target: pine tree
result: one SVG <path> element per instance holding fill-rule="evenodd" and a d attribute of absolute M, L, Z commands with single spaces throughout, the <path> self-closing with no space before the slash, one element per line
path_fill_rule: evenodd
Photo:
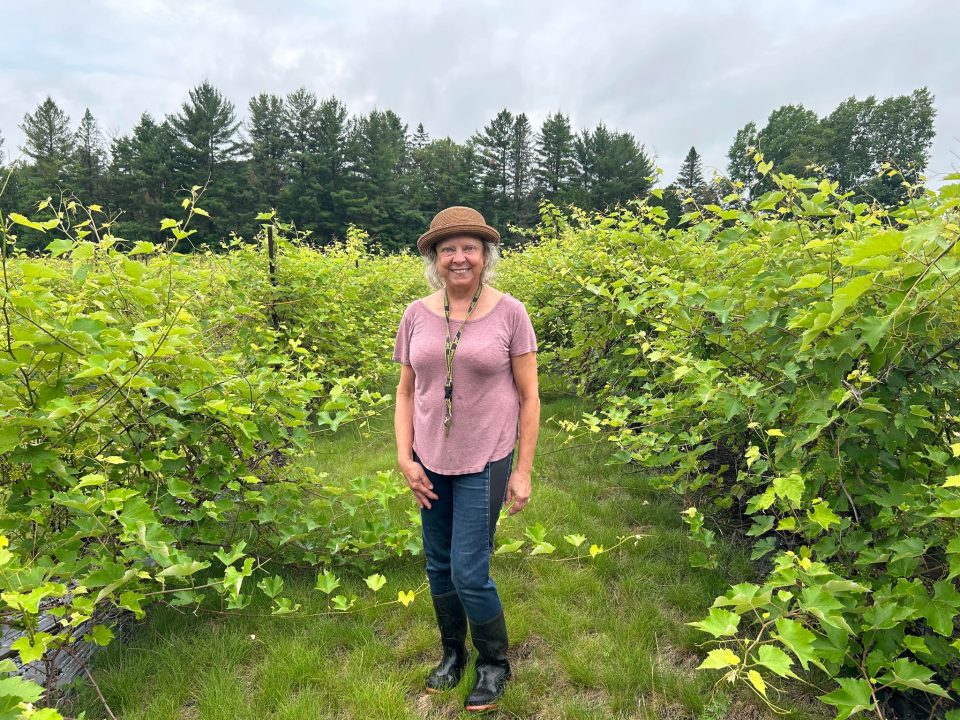
<path fill-rule="evenodd" d="M 340 188 L 345 174 L 346 154 L 346 146 L 348 135 L 348 112 L 346 106 L 337 97 L 331 96 L 320 103 L 317 116 L 319 132 L 317 150 L 322 170 L 321 180 L 335 188 Z"/>
<path fill-rule="evenodd" d="M 702 172 L 702 158 L 692 145 L 681 166 L 679 174 L 676 183 L 679 188 L 690 195 L 695 195 L 705 187 L 705 183 Z"/>
<path fill-rule="evenodd" d="M 196 221 L 195 228 L 201 232 L 190 241 L 194 246 L 220 242 L 232 229 L 246 235 L 254 230 L 251 208 L 256 202 L 245 172 L 245 163 L 240 161 L 243 145 L 238 136 L 239 123 L 236 119 L 234 105 L 206 80 L 189 92 L 188 101 L 183 104 L 179 113 L 166 119 L 177 140 L 173 157 L 176 176 L 184 189 L 198 184 L 207 186 L 201 205 L 209 214 L 209 219 Z"/>
<path fill-rule="evenodd" d="M 262 93 L 249 101 L 249 111 L 250 115 L 247 125 L 248 136 L 247 151 L 250 156 L 250 182 L 256 193 L 259 208 L 276 207 L 280 191 L 285 181 L 286 164 L 289 151 L 287 137 L 284 131 L 284 103 L 282 98 L 276 95 Z"/>
<path fill-rule="evenodd" d="M 414 150 L 419 150 L 425 147 L 430 141 L 429 134 L 426 132 L 422 123 L 418 123 L 417 127 L 411 142 Z"/>
<path fill-rule="evenodd" d="M 474 151 L 470 146 L 458 144 L 448 137 L 433 141 L 419 150 L 415 150 L 421 181 L 423 185 L 425 196 L 422 208 L 428 217 L 447 207 L 454 205 L 465 205 L 472 206 L 479 201 L 473 179 Z"/>
<path fill-rule="evenodd" d="M 311 162 L 318 152 L 320 133 L 318 103 L 315 94 L 301 87 L 287 95 L 284 111 L 284 127 L 289 149 L 289 159 L 294 173 L 302 177 L 309 172 Z"/>
<path fill-rule="evenodd" d="M 50 191 L 53 184 L 62 183 L 66 176 L 75 146 L 74 136 L 70 129 L 70 119 L 49 96 L 38 107 L 33 114 L 25 114 L 20 127 L 25 136 L 25 144 L 22 148 L 23 152 L 34 161 L 34 173 Z"/>
<path fill-rule="evenodd" d="M 323 186 L 320 176 L 320 155 L 321 135 L 319 106 L 315 94 L 301 87 L 288 94 L 284 108 L 284 132 L 288 148 L 288 181 L 281 190 L 278 208 L 284 218 L 291 220 L 301 229 L 319 233 L 320 239 L 328 237 L 329 233 L 319 227 L 322 206 L 329 203 L 329 197 L 323 197 L 331 189 Z"/>
<path fill-rule="evenodd" d="M 88 107 L 75 134 L 75 144 L 76 148 L 73 160 L 72 177 L 73 190 L 82 194 L 84 201 L 90 203 L 105 200 L 101 195 L 107 159 L 100 127 Z"/>
<path fill-rule="evenodd" d="M 234 105 L 207 81 L 189 91 L 189 100 L 182 104 L 180 112 L 167 118 L 178 140 L 178 167 L 192 183 L 202 184 L 208 177 L 212 176 L 216 167 L 236 157 L 242 149 L 236 138 L 239 123 L 236 119 Z"/>
<path fill-rule="evenodd" d="M 536 154 L 534 174 L 540 195 L 552 199 L 559 199 L 567 189 L 575 166 L 574 147 L 574 137 L 568 117 L 558 112 L 547 116 L 536 138 Z"/>
<path fill-rule="evenodd" d="M 653 164 L 643 147 L 638 145 L 632 134 L 623 132 L 611 132 L 601 121 L 593 132 L 584 130 L 574 139 L 574 151 L 577 163 L 576 184 L 574 191 L 575 202 L 583 206 L 598 209 L 605 209 L 634 198 L 645 196 L 652 186 Z"/>
<path fill-rule="evenodd" d="M 480 175 L 477 179 L 482 192 L 483 201 L 480 209 L 488 223 L 498 226 L 503 224 L 510 205 L 511 183 L 510 167 L 511 139 L 515 117 L 507 109 L 503 109 L 497 115 L 480 133 L 476 133 L 470 138 L 470 142 L 476 149 L 478 155 L 481 160 Z"/>
<path fill-rule="evenodd" d="M 321 230 L 328 236 L 338 235 L 344 237 L 347 226 L 352 219 L 356 201 L 347 188 L 347 158 L 350 123 L 347 109 L 344 103 L 334 96 L 330 96 L 321 102 L 318 109 L 318 182 L 322 188 L 318 219 Z"/>
<path fill-rule="evenodd" d="M 289 147 L 288 164 L 288 181 L 281 192 L 281 199 L 278 206 L 283 216 L 292 220 L 302 229 L 313 231 L 319 243 L 324 243 L 334 236 L 344 237 L 348 221 L 355 221 L 354 214 L 360 204 L 350 188 L 346 187 L 346 168 L 350 126 L 346 107 L 340 100 L 332 96 L 320 102 L 312 92 L 300 87 L 288 95 L 285 103 L 284 126 Z"/>
<path fill-rule="evenodd" d="M 574 166 L 568 192 L 568 196 L 571 202 L 580 207 L 587 208 L 592 206 L 591 191 L 596 182 L 596 163 L 595 134 L 586 129 L 582 129 L 573 139 Z M 597 126 L 596 133 L 605 133 L 607 129 L 601 124 Z"/>
<path fill-rule="evenodd" d="M 410 180 L 406 177 L 410 164 L 408 156 L 411 150 L 406 126 L 396 114 L 389 110 L 385 111 L 373 110 L 369 115 L 358 118 L 352 129 L 349 156 L 351 168 L 350 189 L 358 202 L 352 219 L 371 234 L 372 239 L 388 249 L 398 249 L 405 246 L 411 237 L 420 232 L 425 221 L 422 212 L 408 204 L 405 192 Z"/>
<path fill-rule="evenodd" d="M 535 212 L 531 214 L 530 205 L 530 195 L 532 187 L 532 158 L 533 152 L 531 143 L 532 133 L 530 123 L 527 117 L 523 112 L 515 117 L 510 139 L 509 172 L 512 180 L 511 184 L 512 216 L 511 221 L 515 224 L 528 224 Z"/>
<path fill-rule="evenodd" d="M 111 145 L 109 177 L 110 181 L 110 195 L 124 212 L 119 221 L 120 233 L 128 237 L 142 239 L 158 240 L 168 238 L 168 234 L 159 232 L 160 221 L 165 217 L 179 217 L 180 208 L 175 196 L 178 186 L 174 176 L 173 155 L 177 142 L 174 132 L 167 122 L 158 123 L 147 113 L 143 113 L 131 134 L 116 137 Z"/>
<path fill-rule="evenodd" d="M 430 191 L 427 186 L 427 173 L 428 169 L 426 163 L 430 154 L 427 149 L 432 145 L 430 138 L 422 123 L 418 123 L 417 128 L 411 139 L 409 157 L 410 167 L 407 174 L 409 179 L 408 198 L 413 206 L 427 214 L 432 213 L 433 202 Z"/>
<path fill-rule="evenodd" d="M 702 159 L 695 147 L 691 147 L 681 166 L 676 183 L 670 187 L 676 187 L 676 193 L 682 198 L 692 198 L 698 206 L 713 204 L 719 204 L 720 198 L 715 185 L 709 183 L 704 179 L 702 169 Z"/>

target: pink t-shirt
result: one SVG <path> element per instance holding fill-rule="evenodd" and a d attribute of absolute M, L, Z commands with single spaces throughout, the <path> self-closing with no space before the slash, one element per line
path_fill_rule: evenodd
<path fill-rule="evenodd" d="M 454 359 L 452 417 L 449 435 L 444 435 L 445 336 L 445 317 L 429 309 L 421 299 L 407 306 L 399 326 L 392 360 L 412 366 L 415 376 L 413 419 L 413 449 L 425 467 L 436 473 L 449 475 L 479 472 L 488 462 L 503 458 L 514 448 L 518 435 L 519 395 L 512 373 L 511 357 L 537 351 L 535 333 L 523 303 L 505 293 L 485 316 L 466 321 Z M 450 320 L 451 338 L 463 321 Z"/>

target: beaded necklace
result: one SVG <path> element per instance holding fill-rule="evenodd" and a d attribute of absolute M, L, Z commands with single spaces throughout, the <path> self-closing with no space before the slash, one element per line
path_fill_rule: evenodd
<path fill-rule="evenodd" d="M 481 281 L 471 301 L 465 318 L 454 337 L 450 338 L 450 314 L 449 297 L 445 288 L 444 293 L 444 311 L 446 323 L 445 353 L 446 365 L 446 380 L 444 389 L 445 401 L 444 435 L 448 435 L 452 420 L 453 376 L 453 362 L 463 329 L 466 323 L 476 306 L 480 297 L 482 286 Z"/>

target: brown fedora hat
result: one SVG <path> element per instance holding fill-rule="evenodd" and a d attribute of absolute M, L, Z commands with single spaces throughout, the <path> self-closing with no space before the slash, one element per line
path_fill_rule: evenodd
<path fill-rule="evenodd" d="M 417 242 L 417 247 L 420 253 L 425 255 L 433 246 L 441 240 L 456 235 L 466 235 L 477 236 L 496 245 L 500 243 L 500 236 L 497 230 L 486 224 L 483 215 L 476 210 L 465 206 L 453 206 L 443 210 L 436 214 L 430 224 L 429 230 L 420 236 Z"/>

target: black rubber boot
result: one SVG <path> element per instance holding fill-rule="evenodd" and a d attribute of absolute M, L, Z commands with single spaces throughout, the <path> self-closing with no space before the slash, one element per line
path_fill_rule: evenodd
<path fill-rule="evenodd" d="M 464 608 L 456 592 L 432 597 L 438 625 L 440 631 L 443 654 L 441 661 L 428 677 L 426 684 L 427 692 L 439 692 L 451 689 L 460 682 L 469 657 L 465 643 L 467 627 L 467 620 Z"/>
<path fill-rule="evenodd" d="M 504 616 L 502 611 L 499 616 L 484 624 L 470 623 L 472 639 L 478 653 L 476 665 L 476 682 L 465 702 L 465 710 L 477 712 L 495 709 L 499 700 L 503 693 L 505 684 L 511 678 L 511 671 L 506 655 L 508 640 Z"/>

